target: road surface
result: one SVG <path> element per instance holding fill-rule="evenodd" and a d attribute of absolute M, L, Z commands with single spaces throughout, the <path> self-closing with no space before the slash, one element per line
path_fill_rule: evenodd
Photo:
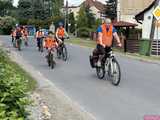
<path fill-rule="evenodd" d="M 9 47 L 13 50 L 17 51 L 25 60 L 48 79 L 51 81 L 67 95 L 73 100 L 80 104 L 85 110 L 89 112 L 96 117 L 97 120 L 143 120 L 144 115 L 160 115 L 160 65 L 151 63 L 144 62 L 123 57 L 117 56 L 119 62 L 122 70 L 122 79 L 119 87 L 115 87 L 108 81 L 102 80 L 98 80 L 96 76 L 95 71 L 90 67 L 88 57 L 92 50 L 87 48 L 83 48 L 78 46 L 71 45 L 67 45 L 70 56 L 68 62 L 64 62 L 60 60 L 57 60 L 57 64 L 54 70 L 49 69 L 46 63 L 44 55 L 46 54 L 38 52 L 33 41 L 31 41 L 30 46 L 27 48 L 24 47 L 22 52 L 19 52 L 11 47 L 10 38 L 6 36 L 0 36 L 0 40 L 5 43 L 5 47 Z"/>

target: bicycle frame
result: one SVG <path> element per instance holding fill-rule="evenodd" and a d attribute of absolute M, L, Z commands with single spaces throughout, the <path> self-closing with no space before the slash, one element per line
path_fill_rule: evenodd
<path fill-rule="evenodd" d="M 113 51 L 112 51 L 108 54 L 110 55 L 107 59 L 106 57 L 105 67 L 105 71 L 109 72 L 108 71 L 110 66 L 111 67 L 110 69 L 111 71 L 110 72 L 113 76 L 114 70 L 114 68 L 113 70 L 114 66 L 112 62 L 115 56 L 113 53 Z"/>

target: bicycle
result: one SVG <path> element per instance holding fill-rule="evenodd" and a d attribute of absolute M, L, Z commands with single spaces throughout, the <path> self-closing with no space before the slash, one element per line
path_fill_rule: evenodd
<path fill-rule="evenodd" d="M 116 58 L 115 59 L 115 54 L 114 56 L 113 51 L 111 51 L 111 52 L 105 55 L 101 62 L 101 66 L 99 68 L 96 64 L 98 60 L 99 56 L 95 56 L 93 59 L 93 56 L 90 56 L 90 63 L 93 68 L 96 68 L 97 77 L 100 79 L 103 79 L 105 76 L 107 72 L 107 74 L 110 81 L 111 79 L 112 84 L 116 86 L 118 86 L 120 84 L 121 76 L 121 71 L 120 66 Z M 93 60 L 94 58 L 94 62 Z"/>
<path fill-rule="evenodd" d="M 15 49 L 16 47 L 16 39 L 14 38 L 12 38 L 12 44 Z"/>
<path fill-rule="evenodd" d="M 16 44 L 19 51 L 21 51 L 21 49 L 22 39 L 20 38 L 18 39 L 16 39 Z"/>
<path fill-rule="evenodd" d="M 68 53 L 67 48 L 64 42 L 63 42 L 61 43 L 60 43 L 59 47 L 57 49 L 57 57 L 60 59 L 64 59 L 62 60 L 67 61 L 68 57 Z"/>
<path fill-rule="evenodd" d="M 47 57 L 47 62 L 49 67 L 51 67 L 51 69 L 55 69 L 54 68 L 56 64 L 54 57 L 54 49 L 53 48 L 49 50 Z"/>

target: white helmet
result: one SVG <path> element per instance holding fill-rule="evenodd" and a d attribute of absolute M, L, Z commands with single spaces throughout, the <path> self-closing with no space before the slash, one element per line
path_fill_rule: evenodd
<path fill-rule="evenodd" d="M 103 21 L 107 24 L 111 24 L 111 22 L 112 22 L 110 18 L 107 18 Z"/>

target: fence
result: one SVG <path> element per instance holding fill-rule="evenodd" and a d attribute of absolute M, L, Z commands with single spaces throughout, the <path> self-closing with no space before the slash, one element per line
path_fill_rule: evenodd
<path fill-rule="evenodd" d="M 160 56 L 160 39 L 156 39 L 152 41 L 152 49 L 151 54 L 154 55 Z"/>

